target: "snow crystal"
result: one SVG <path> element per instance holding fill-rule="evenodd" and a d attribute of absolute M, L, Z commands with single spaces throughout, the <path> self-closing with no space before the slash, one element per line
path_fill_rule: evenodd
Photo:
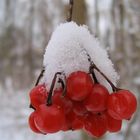
<path fill-rule="evenodd" d="M 89 64 L 88 58 L 86 52 L 91 56 L 92 60 L 103 73 L 115 84 L 119 77 L 115 71 L 112 63 L 108 56 L 107 51 L 103 48 L 98 39 L 91 35 L 86 25 L 79 26 L 74 22 L 70 22 L 68 23 L 63 23 L 59 25 L 53 33 L 51 38 L 46 48 L 46 52 L 45 52 L 43 64 L 45 68 L 45 76 L 44 78 L 48 88 L 50 88 L 51 83 L 54 76 L 56 72 L 64 72 L 67 76 L 71 73 L 78 70 L 88 72 L 90 63 Z M 99 82 L 104 85 L 110 90 L 110 87 L 106 80 L 97 72 L 95 73 Z"/>

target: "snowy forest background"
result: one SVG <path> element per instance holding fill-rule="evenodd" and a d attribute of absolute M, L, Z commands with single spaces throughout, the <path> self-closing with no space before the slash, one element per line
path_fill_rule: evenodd
<path fill-rule="evenodd" d="M 28 127 L 27 120 L 31 111 L 28 107 L 29 103 L 28 95 L 29 91 L 34 84 L 37 76 L 41 69 L 44 50 L 50 38 L 52 32 L 58 24 L 65 21 L 68 8 L 68 0 L 0 0 L 0 139 L 7 140 L 28 140 L 65 140 L 63 139 L 72 140 L 95 140 L 95 138 L 91 138 L 83 132 L 74 132 L 62 133 L 62 132 L 45 136 L 34 134 Z M 80 24 L 87 24 L 91 32 L 98 36 L 104 46 L 109 48 L 110 58 L 114 63 L 117 71 L 120 75 L 120 80 L 118 84 L 120 86 L 128 89 L 134 92 L 137 97 L 138 101 L 140 101 L 140 0 L 75 0 L 73 20 Z M 124 122 L 122 130 L 120 133 L 111 134 L 107 134 L 99 140 L 110 140 L 114 139 L 121 140 L 140 140 L 140 136 L 139 132 L 140 128 L 140 107 L 138 107 L 137 112 L 131 121 Z"/>

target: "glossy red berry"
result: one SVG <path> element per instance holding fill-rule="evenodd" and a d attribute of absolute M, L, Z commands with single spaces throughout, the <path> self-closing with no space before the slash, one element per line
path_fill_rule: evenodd
<path fill-rule="evenodd" d="M 74 117 L 76 118 L 72 121 L 72 130 L 78 130 L 83 128 L 84 127 L 84 123 L 83 120 L 78 117 Z"/>
<path fill-rule="evenodd" d="M 107 130 L 107 123 L 105 114 L 95 114 L 97 115 L 93 114 L 91 115 L 90 115 L 85 123 L 84 128 L 87 133 L 92 136 L 99 137 L 103 136 L 105 134 Z"/>
<path fill-rule="evenodd" d="M 58 89 L 60 90 L 56 90 L 55 89 L 54 94 L 52 98 L 52 103 L 57 105 L 64 109 L 65 114 L 69 113 L 72 109 L 73 108 L 73 104 L 71 100 L 67 97 L 66 96 L 62 96 L 62 89 Z"/>
<path fill-rule="evenodd" d="M 67 114 L 66 115 L 66 121 L 62 129 L 64 131 L 71 130 L 75 130 L 82 129 L 84 125 L 84 119 L 82 117 L 78 116 L 72 111 Z"/>
<path fill-rule="evenodd" d="M 28 122 L 30 127 L 33 132 L 38 133 L 42 133 L 40 130 L 39 131 L 35 125 L 34 118 L 36 114 L 36 112 L 32 112 L 29 117 L 29 118 Z"/>
<path fill-rule="evenodd" d="M 73 110 L 76 115 L 78 115 L 82 116 L 88 112 L 86 108 L 85 107 L 83 102 L 78 102 L 74 101 L 73 104 Z"/>
<path fill-rule="evenodd" d="M 122 120 L 117 120 L 113 118 L 107 113 L 106 112 L 107 122 L 107 128 L 109 132 L 117 132 L 121 130 L 122 122 Z"/>
<path fill-rule="evenodd" d="M 110 95 L 108 99 L 108 111 L 109 115 L 113 117 L 113 118 L 118 120 L 127 119 L 131 117 L 136 110 L 137 104 L 136 98 L 130 91 L 126 90 L 121 90 L 115 93 Z"/>
<path fill-rule="evenodd" d="M 41 104 L 45 104 L 47 97 L 47 93 L 45 84 L 40 84 L 42 85 L 39 85 L 33 88 L 30 93 L 30 101 L 32 106 L 37 109 Z"/>
<path fill-rule="evenodd" d="M 37 110 L 37 114 L 34 119 L 36 125 L 39 130 L 43 132 L 49 133 L 53 133 L 57 132 L 62 129 L 62 128 L 64 125 L 65 121 L 65 117 L 63 109 L 60 108 L 62 107 L 55 105 L 56 104 L 50 106 L 46 106 L 44 103 L 42 106 L 41 104 Z"/>
<path fill-rule="evenodd" d="M 107 109 L 107 101 L 109 94 L 108 90 L 104 86 L 99 84 L 95 84 L 92 89 L 91 94 L 86 98 L 84 102 L 85 104 L 85 106 L 88 111 L 95 112 L 99 112 L 103 111 Z"/>
<path fill-rule="evenodd" d="M 67 93 L 70 99 L 71 98 L 73 100 L 77 101 L 81 101 L 85 99 L 90 93 L 93 85 L 93 82 L 90 76 L 90 75 L 85 72 L 79 71 L 75 72 L 74 72 L 70 74 L 67 80 Z"/>
<path fill-rule="evenodd" d="M 72 109 L 70 112 L 65 115 L 65 122 L 62 128 L 63 131 L 72 130 L 72 123 L 75 118 L 75 114 Z"/>

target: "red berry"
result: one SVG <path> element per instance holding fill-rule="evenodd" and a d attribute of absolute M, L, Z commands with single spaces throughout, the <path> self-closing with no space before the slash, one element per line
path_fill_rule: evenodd
<path fill-rule="evenodd" d="M 38 133 L 43 133 L 39 130 L 38 129 L 35 125 L 34 118 L 36 114 L 36 112 L 32 112 L 30 116 L 29 115 L 29 119 L 28 122 L 30 127 L 33 132 Z"/>
<path fill-rule="evenodd" d="M 71 73 L 67 80 L 67 92 L 69 93 L 67 93 L 70 99 L 71 98 L 73 100 L 77 101 L 81 101 L 85 99 L 90 93 L 93 85 L 93 82 L 91 78 L 86 72 L 78 71 L 76 72 Z"/>
<path fill-rule="evenodd" d="M 121 90 L 115 93 L 110 95 L 108 99 L 108 111 L 109 115 L 113 117 L 113 118 L 118 120 L 127 119 L 131 117 L 136 110 L 137 104 L 136 98 L 135 97 L 130 91 L 126 90 Z"/>
<path fill-rule="evenodd" d="M 70 130 L 75 130 L 82 129 L 84 124 L 84 118 L 81 117 L 76 115 L 72 110 L 71 113 L 70 111 L 67 115 L 66 113 L 66 121 L 62 129 L 63 131 Z"/>
<path fill-rule="evenodd" d="M 47 106 L 44 104 L 42 106 L 41 104 L 37 110 L 37 114 L 34 119 L 35 123 L 37 127 L 38 128 L 43 132 L 50 133 L 54 133 L 62 129 L 63 125 L 64 127 L 65 119 L 64 112 L 59 106 L 55 105 Z"/>
<path fill-rule="evenodd" d="M 72 130 L 72 122 L 75 118 L 75 113 L 71 110 L 70 112 L 66 114 L 65 119 L 66 117 L 65 122 L 62 128 L 63 131 Z"/>
<path fill-rule="evenodd" d="M 113 118 L 107 113 L 106 112 L 107 122 L 107 128 L 109 132 L 116 132 L 121 130 L 122 122 L 122 120 L 117 120 Z"/>
<path fill-rule="evenodd" d="M 85 123 L 84 128 L 87 133 L 92 136 L 99 137 L 103 136 L 106 132 L 107 130 L 107 123 L 105 114 L 95 114 L 97 115 L 93 114 L 88 117 L 86 122 Z"/>
<path fill-rule="evenodd" d="M 73 108 L 73 104 L 71 100 L 67 97 L 66 96 L 62 96 L 62 89 L 58 89 L 60 90 L 56 90 L 55 89 L 54 94 L 52 98 L 52 103 L 57 105 L 64 109 L 64 111 L 66 114 L 69 113 L 72 109 Z"/>
<path fill-rule="evenodd" d="M 45 103 L 47 99 L 47 93 L 46 89 L 45 84 L 40 84 L 42 85 L 39 85 L 33 88 L 30 93 L 30 101 L 32 106 L 37 109 L 41 104 L 45 104 Z"/>
<path fill-rule="evenodd" d="M 75 114 L 82 116 L 87 113 L 87 110 L 84 105 L 83 102 L 78 102 L 74 101 L 73 103 L 74 105 L 73 110 Z"/>
<path fill-rule="evenodd" d="M 86 98 L 84 104 L 85 102 L 85 106 L 88 111 L 95 112 L 99 112 L 103 111 L 107 109 L 107 101 L 109 94 L 108 90 L 103 86 L 99 84 L 95 84 L 92 89 L 91 94 Z"/>
<path fill-rule="evenodd" d="M 83 120 L 78 117 L 74 117 L 76 118 L 72 121 L 72 130 L 78 130 L 83 128 L 84 124 Z"/>

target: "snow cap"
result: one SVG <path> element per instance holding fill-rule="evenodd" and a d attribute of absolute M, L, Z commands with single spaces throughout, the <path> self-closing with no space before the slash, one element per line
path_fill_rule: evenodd
<path fill-rule="evenodd" d="M 45 68 L 45 72 L 44 79 L 48 89 L 50 88 L 52 81 L 53 78 L 56 72 L 63 72 L 65 73 L 67 77 L 73 72 L 78 71 L 82 71 L 89 72 L 89 68 L 90 64 L 86 53 L 87 51 L 92 60 L 103 73 L 115 84 L 119 77 L 115 70 L 114 71 L 113 65 L 107 53 L 107 52 L 102 46 L 98 39 L 93 36 L 85 25 L 79 26 L 74 22 L 68 22 L 60 24 L 53 33 L 51 38 L 46 48 L 43 64 Z M 107 81 L 97 72 L 95 72 L 97 78 L 99 82 L 105 86 L 110 90 L 111 90 L 111 88 Z"/>

